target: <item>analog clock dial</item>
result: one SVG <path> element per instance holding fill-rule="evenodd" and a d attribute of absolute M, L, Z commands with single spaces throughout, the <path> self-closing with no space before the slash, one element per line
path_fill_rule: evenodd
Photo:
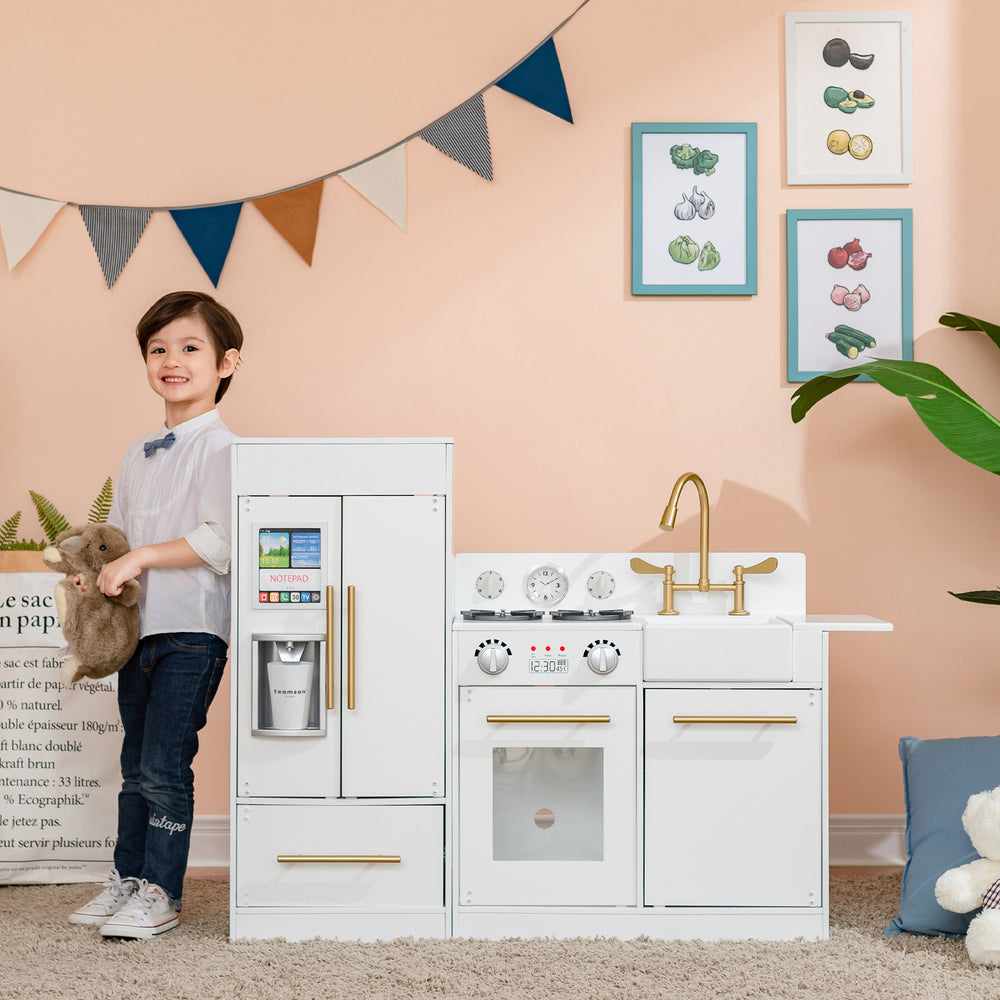
<path fill-rule="evenodd" d="M 568 591 L 568 578 L 565 572 L 558 567 L 551 564 L 542 564 L 531 570 L 525 578 L 525 596 L 538 607 L 554 607 L 564 599 Z"/>

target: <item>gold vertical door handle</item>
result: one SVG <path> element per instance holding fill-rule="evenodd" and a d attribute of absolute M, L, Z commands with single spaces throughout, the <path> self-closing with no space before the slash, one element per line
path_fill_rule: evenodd
<path fill-rule="evenodd" d="M 347 606 L 348 610 L 347 637 L 348 672 L 347 677 L 347 710 L 355 710 L 355 702 L 356 634 L 355 607 L 355 586 L 347 586 Z"/>
<path fill-rule="evenodd" d="M 326 587 L 326 598 L 327 604 L 326 615 L 326 707 L 329 711 L 335 708 L 334 676 L 335 646 L 334 640 L 335 624 L 335 613 L 334 588 L 331 584 Z"/>

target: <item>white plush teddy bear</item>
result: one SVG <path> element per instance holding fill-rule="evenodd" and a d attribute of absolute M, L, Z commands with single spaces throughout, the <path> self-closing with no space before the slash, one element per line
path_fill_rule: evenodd
<path fill-rule="evenodd" d="M 1000 787 L 971 795 L 962 816 L 962 825 L 981 858 L 944 872 L 936 882 L 935 897 L 942 907 L 953 912 L 966 913 L 982 906 L 982 911 L 972 921 L 967 930 L 966 945 L 970 959 L 974 964 L 1000 966 Z"/>

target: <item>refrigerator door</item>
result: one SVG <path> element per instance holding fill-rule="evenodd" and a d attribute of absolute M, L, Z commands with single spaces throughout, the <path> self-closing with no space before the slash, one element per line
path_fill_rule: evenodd
<path fill-rule="evenodd" d="M 439 496 L 344 497 L 343 544 L 343 622 L 341 628 L 341 694 L 343 737 L 343 795 L 353 797 L 431 797 L 444 795 L 445 648 L 446 499 Z"/>
<path fill-rule="evenodd" d="M 237 590 L 231 653 L 237 711 L 234 717 L 238 753 L 235 757 L 237 792 L 239 796 L 336 797 L 340 791 L 340 706 L 329 678 L 339 678 L 338 635 L 330 643 L 329 626 L 338 620 L 341 597 L 341 498 L 334 497 L 240 497 L 238 503 L 238 546 L 232 572 Z M 309 721 L 298 731 L 276 730 L 268 710 L 267 660 L 298 653 L 300 646 L 310 651 L 316 687 Z M 285 536 L 300 549 L 297 553 L 282 544 Z M 299 641 L 315 635 L 312 644 Z M 333 662 L 328 662 L 328 648 L 332 648 Z"/>

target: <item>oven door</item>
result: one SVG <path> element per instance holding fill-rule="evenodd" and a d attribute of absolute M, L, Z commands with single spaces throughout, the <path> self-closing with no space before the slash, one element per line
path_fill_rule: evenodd
<path fill-rule="evenodd" d="M 538 687 L 460 688 L 459 817 L 459 901 L 461 905 L 508 905 L 591 906 L 634 905 L 636 901 L 636 713 L 634 688 Z"/>

